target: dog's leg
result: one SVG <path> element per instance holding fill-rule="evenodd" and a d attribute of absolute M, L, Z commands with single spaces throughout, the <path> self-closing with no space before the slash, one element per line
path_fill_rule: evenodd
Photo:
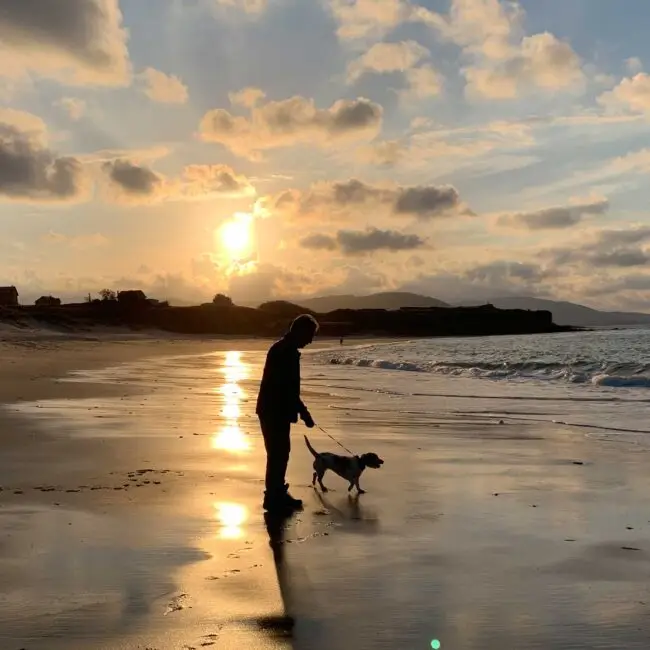
<path fill-rule="evenodd" d="M 328 488 L 323 484 L 322 479 L 324 475 L 326 470 L 323 470 L 318 472 L 317 477 L 318 482 L 323 493 L 324 493 L 328 492 Z"/>
<path fill-rule="evenodd" d="M 359 484 L 359 480 L 357 477 L 355 484 L 357 491 L 358 494 L 365 494 L 365 490 L 361 489 L 360 485 Z"/>
<path fill-rule="evenodd" d="M 315 484 L 317 479 L 318 473 L 315 471 L 314 471 L 312 479 L 312 486 L 315 487 Z"/>

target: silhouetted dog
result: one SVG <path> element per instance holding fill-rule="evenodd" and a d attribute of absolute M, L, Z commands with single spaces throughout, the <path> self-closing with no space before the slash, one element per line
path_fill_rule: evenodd
<path fill-rule="evenodd" d="M 322 491 L 327 493 L 327 489 L 323 484 L 322 479 L 326 471 L 330 470 L 349 481 L 348 493 L 355 487 L 360 495 L 366 492 L 360 488 L 359 481 L 361 475 L 366 468 L 370 468 L 379 469 L 384 462 L 378 455 L 372 452 L 357 456 L 352 457 L 339 455 L 333 453 L 325 452 L 320 453 L 315 450 L 310 443 L 306 435 L 304 437 L 308 448 L 315 459 L 313 464 L 314 472 L 312 480 L 312 484 L 314 487 L 317 479 Z"/>

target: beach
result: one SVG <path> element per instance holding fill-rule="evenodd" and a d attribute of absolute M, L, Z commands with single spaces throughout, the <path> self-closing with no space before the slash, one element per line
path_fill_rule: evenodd
<path fill-rule="evenodd" d="M 553 393 L 539 388 L 536 404 L 515 398 L 532 394 L 531 385 L 476 383 L 483 380 L 406 372 L 393 360 L 390 342 L 319 342 L 319 350 L 303 353 L 303 397 L 319 425 L 356 454 L 374 450 L 386 461 L 380 470 L 367 469 L 360 483 L 368 493 L 350 498 L 343 480 L 328 473 L 323 481 L 332 490 L 324 495 L 311 489 L 311 457 L 301 437 L 306 432 L 316 450 L 344 452 L 320 430 L 294 427 L 288 481 L 306 507 L 288 522 L 265 519 L 261 507 L 265 454 L 253 407 L 268 341 L 151 339 L 132 340 L 16 340 L 0 343 L 4 361 L 0 378 L 0 649 L 5 650 L 189 650 L 203 647 L 314 650 L 426 649 L 437 639 L 443 650 L 647 648 L 650 635 L 650 533 L 648 451 L 643 432 L 612 432 L 613 408 L 633 408 L 628 404 L 589 401 L 565 386 Z M 594 407 L 606 409 L 594 420 Z"/>

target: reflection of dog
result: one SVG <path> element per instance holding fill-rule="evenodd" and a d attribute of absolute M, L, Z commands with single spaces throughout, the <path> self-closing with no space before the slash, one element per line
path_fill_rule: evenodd
<path fill-rule="evenodd" d="M 349 481 L 348 492 L 355 486 L 359 494 L 366 492 L 360 488 L 359 481 L 361 475 L 367 467 L 378 469 L 385 462 L 376 454 L 371 452 L 359 456 L 349 457 L 327 452 L 320 453 L 315 450 L 305 435 L 305 440 L 309 450 L 315 458 L 313 465 L 314 471 L 312 485 L 315 485 L 317 479 L 322 491 L 327 493 L 327 489 L 323 484 L 322 479 L 326 471 L 330 470 Z"/>

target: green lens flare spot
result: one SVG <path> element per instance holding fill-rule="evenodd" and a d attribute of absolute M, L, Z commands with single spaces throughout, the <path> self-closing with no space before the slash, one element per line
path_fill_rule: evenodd
<path fill-rule="evenodd" d="M 440 650 L 441 646 L 441 644 L 439 640 L 435 639 L 431 641 L 431 648 L 434 650 Z"/>

